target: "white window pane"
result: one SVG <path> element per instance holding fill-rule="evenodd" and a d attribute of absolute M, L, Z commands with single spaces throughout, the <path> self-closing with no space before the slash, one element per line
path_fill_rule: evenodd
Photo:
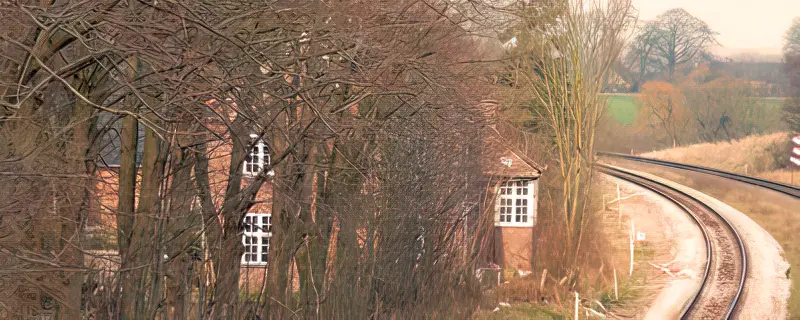
<path fill-rule="evenodd" d="M 269 238 L 267 237 L 262 237 L 261 252 L 261 257 L 260 262 L 267 262 L 268 253 L 269 251 Z"/>

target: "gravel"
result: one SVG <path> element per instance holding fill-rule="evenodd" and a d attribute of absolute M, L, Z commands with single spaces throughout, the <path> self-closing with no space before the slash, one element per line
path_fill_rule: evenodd
<path fill-rule="evenodd" d="M 616 199 L 616 185 L 620 184 L 623 209 L 623 236 L 629 232 L 631 219 L 633 220 L 637 232 L 645 232 L 647 245 L 654 251 L 653 259 L 645 261 L 637 256 L 635 263 L 636 270 L 644 269 L 648 272 L 647 289 L 640 292 L 644 296 L 633 302 L 637 309 L 625 312 L 626 316 L 618 316 L 614 318 L 643 319 L 677 319 L 682 311 L 684 306 L 693 296 L 700 285 L 706 257 L 705 247 L 701 231 L 684 211 L 670 201 L 639 186 L 613 177 L 602 175 L 602 191 L 607 200 Z M 616 228 L 616 219 L 612 219 L 611 225 Z M 627 246 L 627 238 L 625 238 L 622 245 Z M 616 210 L 616 204 L 611 203 L 612 209 Z"/>
<path fill-rule="evenodd" d="M 745 290 L 740 302 L 739 313 L 734 316 L 743 319 L 784 319 L 788 317 L 787 301 L 789 296 L 790 280 L 786 277 L 789 264 L 784 257 L 783 250 L 775 239 L 755 222 L 744 214 L 730 206 L 714 198 L 703 193 L 668 180 L 644 173 L 643 175 L 680 189 L 689 194 L 705 202 L 715 210 L 726 217 L 736 228 L 745 243 L 748 255 L 748 277 L 745 284 Z"/>

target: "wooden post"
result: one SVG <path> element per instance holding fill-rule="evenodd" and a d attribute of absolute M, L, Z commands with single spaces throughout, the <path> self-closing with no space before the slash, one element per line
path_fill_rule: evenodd
<path fill-rule="evenodd" d="M 618 300 L 618 286 L 616 269 L 617 268 L 613 267 L 614 284 L 614 288 L 615 300 Z"/>
<path fill-rule="evenodd" d="M 621 223 L 622 210 L 621 193 L 619 184 L 618 182 L 616 186 L 617 188 L 617 195 L 618 215 L 618 227 Z"/>

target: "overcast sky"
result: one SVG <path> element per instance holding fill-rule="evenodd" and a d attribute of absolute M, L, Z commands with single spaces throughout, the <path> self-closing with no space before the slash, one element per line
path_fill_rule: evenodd
<path fill-rule="evenodd" d="M 786 31 L 790 26 L 794 17 L 800 16 L 800 0 L 632 0 L 634 5 L 639 12 L 639 18 L 643 20 L 652 20 L 659 14 L 667 10 L 680 7 L 686 9 L 689 13 L 707 22 L 712 29 L 720 33 L 718 40 L 727 50 L 742 49 L 755 49 L 763 53 L 779 53 L 783 43 L 783 37 Z"/>

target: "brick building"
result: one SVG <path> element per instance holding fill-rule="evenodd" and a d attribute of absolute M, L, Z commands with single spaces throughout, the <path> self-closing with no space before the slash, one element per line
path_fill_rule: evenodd
<path fill-rule="evenodd" d="M 532 269 L 533 233 L 536 223 L 539 186 L 538 181 L 542 172 L 535 163 L 516 152 L 501 140 L 498 135 L 493 133 L 486 140 L 482 165 L 487 189 L 483 208 L 478 208 L 477 212 L 494 215 L 490 243 L 484 258 L 486 262 L 496 264 L 507 270 L 528 271 Z M 244 253 L 241 259 L 241 279 L 243 286 L 251 292 L 258 292 L 264 283 L 269 247 L 269 240 L 272 235 L 271 197 L 272 189 L 268 182 L 260 190 L 254 205 L 244 219 L 244 230 L 241 236 Z M 100 227 L 110 231 L 115 229 L 118 184 L 119 148 L 114 145 L 118 138 L 109 137 L 111 148 L 105 152 L 104 161 L 107 165 L 100 172 L 96 190 L 98 197 L 95 220 Z M 221 129 L 220 135 L 226 139 L 208 145 L 209 173 L 209 182 L 212 197 L 217 209 L 221 207 L 229 177 L 229 166 L 232 143 Z M 253 147 L 246 155 L 243 165 L 243 186 L 270 161 L 269 151 L 266 144 L 259 140 L 257 135 L 252 133 L 250 143 Z"/>
<path fill-rule="evenodd" d="M 539 181 L 542 171 L 534 162 L 507 146 L 496 135 L 495 139 L 487 139 L 487 147 L 484 157 L 484 174 L 489 180 L 487 194 L 490 201 L 485 201 L 489 207 L 482 211 L 494 214 L 493 236 L 491 240 L 492 244 L 486 254 L 487 262 L 498 265 L 504 269 L 527 271 L 532 270 L 534 228 L 536 224 L 538 205 Z"/>

